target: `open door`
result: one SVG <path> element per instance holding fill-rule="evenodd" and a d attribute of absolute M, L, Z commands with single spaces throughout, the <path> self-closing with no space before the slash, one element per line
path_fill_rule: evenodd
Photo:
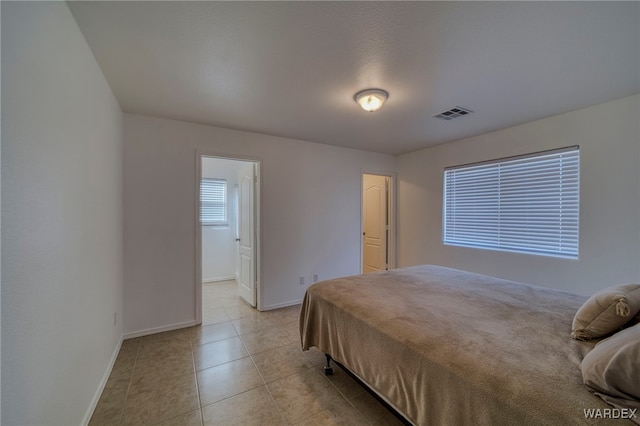
<path fill-rule="evenodd" d="M 386 176 L 363 174 L 363 237 L 362 256 L 363 260 L 362 271 L 365 273 L 388 270 L 389 264 L 389 177 Z"/>
<path fill-rule="evenodd" d="M 236 280 L 237 284 L 237 292 L 250 306 L 259 308 L 260 290 L 259 286 L 260 278 L 260 217 L 260 184 L 259 180 L 260 162 L 250 159 L 223 157 L 196 151 L 197 196 L 195 214 L 196 237 L 195 286 L 195 314 L 196 324 L 203 324 L 203 277 L 207 271 L 208 282 Z M 205 234 L 202 222 L 203 194 L 201 190 L 203 178 L 217 178 L 230 184 L 226 188 L 226 202 L 206 197 L 208 205 L 219 208 L 214 212 L 227 211 L 227 219 L 216 227 L 211 226 Z"/>
<path fill-rule="evenodd" d="M 256 244 L 255 221 L 255 184 L 257 177 L 255 164 L 251 163 L 241 169 L 239 179 L 239 249 L 239 258 L 240 262 L 239 269 L 238 291 L 240 296 L 249 304 L 254 307 L 256 306 Z"/>

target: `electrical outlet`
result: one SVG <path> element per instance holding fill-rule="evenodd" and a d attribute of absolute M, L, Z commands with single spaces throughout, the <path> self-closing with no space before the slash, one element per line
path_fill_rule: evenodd
<path fill-rule="evenodd" d="M 318 274 L 314 274 L 313 277 L 313 281 L 314 283 L 318 281 Z"/>
<path fill-rule="evenodd" d="M 299 279 L 299 284 L 301 285 L 305 285 L 305 278 L 304 276 L 300 276 Z"/>

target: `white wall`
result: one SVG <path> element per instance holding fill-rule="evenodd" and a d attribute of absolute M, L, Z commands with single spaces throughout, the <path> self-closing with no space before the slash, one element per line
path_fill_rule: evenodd
<path fill-rule="evenodd" d="M 202 167 L 201 171 L 202 177 L 209 178 L 225 179 L 227 183 L 227 210 L 228 226 L 205 226 L 201 227 L 202 235 L 202 281 L 207 282 L 234 279 L 236 272 L 236 228 L 237 222 L 235 204 L 234 191 L 238 181 L 238 175 L 240 166 L 248 163 L 216 158 L 205 157 L 202 161 Z"/>
<path fill-rule="evenodd" d="M 322 279 L 360 273 L 361 211 L 361 172 L 366 171 L 394 172 L 395 158 L 390 156 L 283 138 L 164 119 L 124 114 L 124 251 L 124 291 L 125 331 L 130 335 L 189 324 L 195 321 L 195 296 L 194 292 L 196 149 L 206 154 L 261 160 L 261 290 L 259 304 L 263 310 L 299 303 L 307 286 L 299 286 L 299 276 L 305 276 L 307 284 L 315 273 Z"/>
<path fill-rule="evenodd" d="M 62 2 L 2 2 L 2 367 L 2 425 L 77 425 L 87 422 L 121 341 L 122 267 L 122 113 L 112 93 L 66 4 Z M 114 326 L 114 312 L 119 322 Z"/>
<path fill-rule="evenodd" d="M 589 295 L 601 288 L 616 284 L 639 281 L 640 225 L 640 160 L 639 95 L 625 98 L 518 126 L 404 155 L 398 158 L 398 212 L 398 257 L 400 266 L 428 263 L 444 265 Z M 450 166 L 579 144 L 581 157 L 580 256 L 579 261 L 449 246 L 443 245 L 441 240 L 443 169 Z"/>

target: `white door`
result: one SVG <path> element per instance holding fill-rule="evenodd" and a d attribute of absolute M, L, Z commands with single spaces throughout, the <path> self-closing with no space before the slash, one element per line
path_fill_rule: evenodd
<path fill-rule="evenodd" d="M 388 243 L 388 177 L 376 175 L 368 175 L 364 174 L 363 180 L 363 273 L 367 273 L 377 271 L 382 271 L 388 269 L 387 253 Z"/>
<path fill-rule="evenodd" d="M 238 291 L 240 296 L 244 299 L 252 306 L 256 307 L 256 276 L 255 261 L 256 255 L 254 223 L 255 200 L 254 196 L 254 192 L 256 176 L 254 164 L 249 164 L 240 171 L 239 188 L 239 258 L 240 262 L 239 269 Z"/>
<path fill-rule="evenodd" d="M 235 238 L 234 267 L 235 265 L 234 275 L 236 282 L 240 282 L 240 222 L 239 218 L 240 214 L 240 194 L 239 184 L 236 184 L 234 188 L 234 214 L 236 219 L 235 222 Z"/>

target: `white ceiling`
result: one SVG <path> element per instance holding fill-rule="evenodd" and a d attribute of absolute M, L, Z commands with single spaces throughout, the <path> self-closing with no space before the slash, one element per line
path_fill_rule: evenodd
<path fill-rule="evenodd" d="M 158 116 L 385 153 L 398 154 L 550 116 L 640 92 L 640 2 L 624 2 L 186 2 L 73 2 L 68 3 L 124 112 Z M 381 110 L 370 114 L 360 109 L 352 97 L 357 91 L 372 87 L 387 90 L 391 96 Z M 448 122 L 431 117 L 456 105 L 470 109 L 475 113 Z"/>

